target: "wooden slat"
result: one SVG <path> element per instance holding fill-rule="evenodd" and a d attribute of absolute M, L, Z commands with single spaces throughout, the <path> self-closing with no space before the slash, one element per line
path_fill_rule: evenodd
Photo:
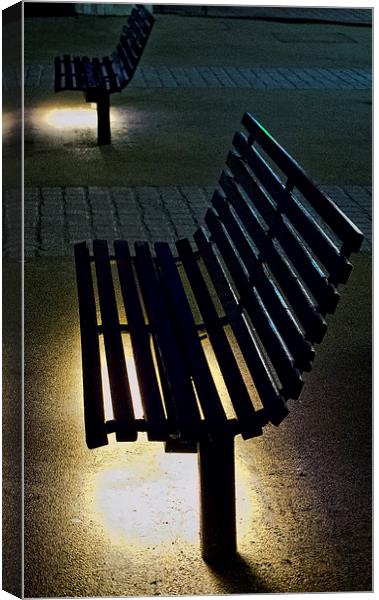
<path fill-rule="evenodd" d="M 82 60 L 84 71 L 84 75 L 86 83 L 86 87 L 93 88 L 94 88 L 98 87 L 99 83 L 97 78 L 95 74 L 94 68 L 89 58 L 87 57 L 83 57 Z"/>
<path fill-rule="evenodd" d="M 262 428 L 258 420 L 247 389 L 242 377 L 235 357 L 230 345 L 206 284 L 199 268 L 197 258 L 188 240 L 181 240 L 176 243 L 182 263 L 199 307 L 204 323 L 224 380 L 239 423 L 241 433 L 244 440 L 262 434 Z"/>
<path fill-rule="evenodd" d="M 140 16 L 148 23 L 150 27 L 152 27 L 155 21 L 155 19 L 153 15 L 150 11 L 148 11 L 144 5 L 140 4 L 139 4 L 135 6 Z"/>
<path fill-rule="evenodd" d="M 287 226 L 280 213 L 281 202 L 284 194 L 283 186 L 277 176 L 254 149 L 248 149 L 247 143 L 241 134 L 237 134 L 234 139 L 239 149 L 245 147 L 245 152 L 248 156 L 249 164 L 254 170 L 261 182 L 278 204 L 274 209 L 261 189 L 259 207 L 270 229 L 270 237 L 276 237 L 281 244 L 296 270 L 317 301 L 322 313 L 334 312 L 339 299 L 339 296 L 334 286 L 330 284 L 325 274 L 321 270 L 317 263 L 296 235 Z M 223 181 L 228 185 L 228 176 L 224 173 Z M 255 196 L 251 196 L 253 203 Z"/>
<path fill-rule="evenodd" d="M 116 423 L 116 440 L 121 441 L 133 441 L 137 439 L 137 433 L 131 396 L 119 323 L 117 307 L 109 258 L 107 242 L 102 240 L 94 240 L 93 246 L 102 323 L 105 349 L 109 379 L 113 411 Z"/>
<path fill-rule="evenodd" d="M 280 219 L 277 220 L 278 225 L 273 227 L 273 234 L 279 242 L 290 260 L 295 269 L 311 293 L 317 304 L 317 310 L 324 315 L 328 312 L 333 313 L 336 307 L 340 297 L 334 285 L 330 284 L 326 275 L 322 272 L 312 256 L 307 249 L 301 242 L 297 235 Z"/>
<path fill-rule="evenodd" d="M 200 416 L 189 373 L 182 350 L 173 327 L 171 316 L 167 301 L 157 276 L 148 244 L 144 242 L 135 242 L 136 266 L 145 306 L 150 324 L 154 332 L 154 336 L 167 383 L 170 389 L 170 399 L 173 403 L 176 417 L 177 427 L 181 438 L 186 441 L 197 440 L 200 434 Z"/>
<path fill-rule="evenodd" d="M 128 19 L 127 24 L 123 28 L 123 32 L 138 28 L 148 35 L 153 27 L 155 20 L 153 16 L 146 10 L 142 11 L 137 9 L 133 9 Z"/>
<path fill-rule="evenodd" d="M 341 255 L 334 243 L 315 221 L 306 208 L 301 202 L 294 197 L 292 193 L 283 187 L 283 191 L 280 196 L 276 198 L 281 210 L 290 220 L 298 231 L 306 241 L 312 251 L 324 266 L 329 273 L 329 281 L 336 283 L 345 283 L 347 280 L 351 271 L 352 265 L 345 257 Z M 233 176 L 244 189 L 255 204 L 257 205 L 261 190 L 254 179 L 249 172 L 240 156 L 232 150 L 228 155 L 226 163 Z"/>
<path fill-rule="evenodd" d="M 120 85 L 121 89 L 122 89 L 127 85 L 128 81 L 128 77 L 123 65 L 122 60 L 120 56 L 116 50 L 112 55 L 112 66 L 118 78 Z"/>
<path fill-rule="evenodd" d="M 283 395 L 287 398 L 298 398 L 303 385 L 299 370 L 295 367 L 293 358 L 289 352 L 271 318 L 264 306 L 260 297 L 250 284 L 247 277 L 242 284 L 237 283 L 238 290 L 241 295 L 240 303 L 245 307 L 267 353 L 283 386 Z M 228 255 L 226 266 L 228 267 L 229 256 L 233 254 L 237 260 L 237 255 L 214 212 L 210 211 L 205 218 L 213 237 L 223 256 Z M 215 194 L 213 201 L 218 210 L 220 210 L 223 222 L 232 238 L 237 239 L 244 235 L 229 210 L 227 205 L 219 195 Z M 250 257 L 251 253 L 239 245 L 243 253 L 242 258 Z"/>
<path fill-rule="evenodd" d="M 134 32 L 138 31 L 142 33 L 142 35 L 147 37 L 150 33 L 153 24 L 150 24 L 137 10 L 132 17 L 132 15 L 126 26 L 125 25 L 122 32 L 128 32 L 132 31 Z"/>
<path fill-rule="evenodd" d="M 267 366 L 248 327 L 229 282 L 223 267 L 209 240 L 205 230 L 201 228 L 193 235 L 210 276 L 231 326 L 253 380 L 267 416 L 272 423 L 277 425 L 284 419 L 288 412 L 285 400 L 277 391 Z"/>
<path fill-rule="evenodd" d="M 93 77 L 96 82 L 96 86 L 105 89 L 107 88 L 102 70 L 102 64 L 100 60 L 101 59 L 94 57 L 96 58 L 92 58 Z"/>
<path fill-rule="evenodd" d="M 55 92 L 58 92 L 63 90 L 62 83 L 62 57 L 58 56 L 54 58 L 55 71 L 54 76 L 54 86 Z"/>
<path fill-rule="evenodd" d="M 155 243 L 155 249 L 158 261 L 160 276 L 168 296 L 176 330 L 179 336 L 188 367 L 194 382 L 200 403 L 206 422 L 206 428 L 211 434 L 226 433 L 227 429 L 225 413 L 199 338 L 191 310 L 175 262 L 168 243 Z"/>
<path fill-rule="evenodd" d="M 169 433 L 174 435 L 169 435 L 169 439 L 177 439 L 177 432 L 178 430 L 176 413 L 171 389 L 168 382 L 160 351 L 158 344 L 158 339 L 156 335 L 152 335 L 156 364 L 158 371 L 162 393 L 164 401 L 164 405 L 167 417 L 167 425 Z"/>
<path fill-rule="evenodd" d="M 128 57 L 122 45 L 118 43 L 117 48 L 117 52 L 119 56 L 126 73 L 128 78 L 128 84 L 131 79 L 133 75 L 133 69 Z"/>
<path fill-rule="evenodd" d="M 103 64 L 105 68 L 110 86 L 110 93 L 117 92 L 115 91 L 120 91 L 120 86 L 118 81 L 117 80 L 116 73 L 113 69 L 112 67 L 112 63 L 111 59 L 107 56 L 103 57 Z"/>
<path fill-rule="evenodd" d="M 246 113 L 241 121 L 249 132 L 251 141 L 256 140 L 270 157 L 277 163 L 279 167 L 291 180 L 291 181 L 317 211 L 329 226 L 340 238 L 344 243 L 346 254 L 358 251 L 363 240 L 363 235 L 359 230 L 334 203 L 331 199 L 318 188 L 294 159 L 289 154 L 267 131 L 251 114 Z"/>
<path fill-rule="evenodd" d="M 139 17 L 139 13 L 137 8 L 138 7 L 134 6 L 128 18 L 126 26 L 123 27 L 126 28 L 127 28 L 133 25 L 135 19 Z"/>
<path fill-rule="evenodd" d="M 135 51 L 131 44 L 129 36 L 122 35 L 120 38 L 120 42 L 124 50 L 126 56 L 133 71 L 134 72 L 137 62 L 138 59 Z"/>
<path fill-rule="evenodd" d="M 130 334 L 144 412 L 148 427 L 147 431 L 149 440 L 166 440 L 168 435 L 167 424 L 161 398 L 150 346 L 150 338 L 145 323 L 131 261 L 128 244 L 123 241 L 115 241 L 114 246 L 121 288 Z"/>
<path fill-rule="evenodd" d="M 108 444 L 105 421 L 101 373 L 99 342 L 97 328 L 96 308 L 88 246 L 83 242 L 74 246 L 79 307 L 81 340 L 84 405 L 84 415 L 87 447 L 91 449 Z"/>
<path fill-rule="evenodd" d="M 334 245 L 333 243 L 314 220 L 311 215 L 303 205 L 290 193 L 285 208 L 285 213 L 305 240 L 315 254 L 325 267 L 329 274 L 328 281 L 334 284 L 346 283 L 350 275 L 352 268 L 352 264 L 341 253 Z"/>
<path fill-rule="evenodd" d="M 135 26 L 133 29 L 133 35 L 137 43 L 140 47 L 142 50 L 146 44 L 148 38 L 150 33 L 150 28 L 143 22 L 136 22 Z"/>
<path fill-rule="evenodd" d="M 82 62 L 80 57 L 74 55 L 73 60 L 75 70 L 76 86 L 77 89 L 84 90 L 85 88 L 85 81 Z"/>
<path fill-rule="evenodd" d="M 141 27 L 135 24 L 131 27 L 127 27 L 123 29 L 120 39 L 120 41 L 123 45 L 123 46 L 127 45 L 127 50 L 132 52 L 134 57 L 138 61 L 143 51 L 148 39 L 150 31 L 143 27 Z"/>
<path fill-rule="evenodd" d="M 259 220 L 254 208 L 241 194 L 234 182 L 227 178 L 222 179 L 222 185 L 228 198 L 258 250 L 260 254 L 260 259 L 265 262 L 278 282 L 284 294 L 290 303 L 294 312 L 305 330 L 307 339 L 312 342 L 321 342 L 326 330 L 326 323 L 307 293 L 304 287 L 281 255 Z"/>
<path fill-rule="evenodd" d="M 247 309 L 253 324 L 259 334 L 264 345 L 282 380 L 293 378 L 293 389 L 290 393 L 291 397 L 300 391 L 302 383 L 299 372 L 294 366 L 294 359 L 286 348 L 272 318 L 266 309 L 258 292 L 254 288 L 252 284 L 248 278 L 243 286 L 239 290 L 241 297 L 240 301 Z M 257 257 L 244 232 L 231 210 L 229 205 L 219 192 L 215 192 L 212 202 L 225 227 L 236 250 L 236 251 L 246 266 L 257 261 Z M 232 246 L 229 241 L 231 251 Z"/>
<path fill-rule="evenodd" d="M 138 31 L 133 31 L 132 35 L 128 37 L 128 42 L 135 56 L 134 67 L 135 71 L 140 61 L 147 41 L 147 37 L 141 38 Z"/>
<path fill-rule="evenodd" d="M 241 224 L 236 220 L 229 210 L 230 215 L 228 218 L 229 228 L 237 250 L 242 258 L 249 274 L 249 278 L 240 290 L 242 299 L 250 296 L 253 285 L 258 292 L 266 309 L 293 357 L 297 368 L 301 370 L 310 370 L 312 361 L 314 357 L 314 350 L 310 342 L 306 340 L 290 308 L 269 272 L 260 261 L 250 243 L 245 231 L 241 228 Z"/>
<path fill-rule="evenodd" d="M 64 74 L 65 84 L 65 89 L 73 89 L 73 80 L 72 65 L 71 58 L 69 55 L 65 54 L 63 57 Z"/>
<path fill-rule="evenodd" d="M 130 38 L 136 46 L 137 51 L 138 50 L 143 50 L 144 47 L 147 41 L 149 35 L 149 31 L 144 27 L 140 24 L 136 23 L 132 30 Z"/>
<path fill-rule="evenodd" d="M 134 51 L 136 55 L 135 70 L 138 65 L 141 59 L 145 46 L 147 42 L 148 36 L 144 36 L 139 30 L 133 32 L 133 34 L 131 38 L 134 44 Z"/>
<path fill-rule="evenodd" d="M 282 185 L 278 177 L 263 159 L 256 149 L 250 145 L 247 138 L 244 133 L 239 132 L 235 134 L 233 141 L 233 145 L 241 155 L 269 193 L 276 203 L 277 198 L 281 198 L 283 190 Z"/>

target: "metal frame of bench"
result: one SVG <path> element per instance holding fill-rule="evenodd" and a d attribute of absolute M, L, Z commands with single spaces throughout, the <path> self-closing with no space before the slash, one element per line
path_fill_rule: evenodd
<path fill-rule="evenodd" d="M 127 24 L 123 27 L 120 39 L 115 51 L 110 56 L 106 56 L 101 59 L 66 55 L 55 57 L 54 61 L 55 67 L 55 92 L 66 91 L 83 91 L 86 102 L 97 103 L 98 135 L 98 145 L 109 144 L 111 140 L 110 115 L 110 94 L 122 91 L 132 80 L 155 21 L 151 13 L 142 5 L 136 5 L 128 18 Z"/>
<path fill-rule="evenodd" d="M 81 333 L 86 439 L 89 449 L 108 444 L 108 435 L 114 432 L 117 441 L 134 441 L 140 431 L 145 431 L 149 440 L 165 442 L 166 451 L 198 451 L 201 489 L 201 545 L 203 558 L 209 561 L 229 557 L 236 552 L 234 437 L 239 434 L 245 439 L 261 435 L 265 424 L 279 425 L 288 413 L 288 401 L 299 397 L 303 385 L 302 372 L 310 370 L 315 353 L 313 344 L 322 342 L 327 326 L 324 315 L 335 310 L 339 297 L 336 285 L 347 282 L 352 266 L 348 257 L 359 250 L 364 235 L 309 178 L 298 164 L 250 113 L 245 113 L 242 122 L 248 132 L 236 134 L 210 208 L 206 211 L 205 224 L 194 233 L 195 250 L 188 239 L 177 241 L 178 257 L 174 257 L 167 242 L 155 242 L 153 255 L 147 242 L 135 242 L 133 257 L 126 241 L 114 241 L 114 255 L 109 255 L 107 241 L 94 240 L 92 257 L 85 242 L 75 245 L 75 250 Z M 135 419 L 122 340 L 122 335 L 130 335 L 144 413 L 143 419 Z M 233 415 L 227 415 L 201 343 L 205 331 L 209 339 L 233 407 Z M 114 418 L 106 423 L 104 413 L 99 336 L 103 336 Z M 128 323 L 120 323 L 114 283 L 117 278 Z M 195 299 L 203 322 L 197 323 L 188 298 Z M 240 370 L 243 360 L 251 378 L 248 383 Z M 244 360 L 235 357 L 235 344 Z"/>

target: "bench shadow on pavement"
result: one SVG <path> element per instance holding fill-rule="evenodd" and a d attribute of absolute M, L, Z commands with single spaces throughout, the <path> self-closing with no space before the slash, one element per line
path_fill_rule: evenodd
<path fill-rule="evenodd" d="M 213 575 L 224 587 L 222 594 L 268 593 L 273 591 L 267 585 L 260 577 L 257 570 L 253 567 L 238 553 L 235 558 L 227 562 L 207 564 L 208 567 Z"/>

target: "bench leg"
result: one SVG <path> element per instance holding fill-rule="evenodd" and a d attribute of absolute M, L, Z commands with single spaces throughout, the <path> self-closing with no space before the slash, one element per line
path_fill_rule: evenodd
<path fill-rule="evenodd" d="M 98 145 L 110 144 L 111 140 L 110 117 L 110 94 L 103 94 L 98 97 L 97 102 L 97 111 L 98 133 Z"/>
<path fill-rule="evenodd" d="M 198 455 L 200 484 L 201 516 L 201 548 L 203 559 L 209 562 L 222 560 L 235 555 L 237 551 L 236 530 L 235 485 L 234 446 L 234 438 L 232 437 L 221 442 L 205 441 L 199 443 Z"/>

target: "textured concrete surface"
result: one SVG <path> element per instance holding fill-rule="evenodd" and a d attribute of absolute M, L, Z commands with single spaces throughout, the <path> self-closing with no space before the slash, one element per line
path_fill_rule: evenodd
<path fill-rule="evenodd" d="M 96 146 L 96 111 L 85 104 L 80 94 L 61 94 L 45 96 L 29 94 L 25 117 L 25 186 L 105 185 L 113 186 L 136 185 L 210 185 L 218 179 L 235 131 L 239 129 L 242 114 L 249 109 L 320 183 L 342 185 L 371 185 L 371 90 L 365 90 L 267 90 L 227 89 L 220 94 L 218 89 L 196 90 L 147 89 L 142 92 L 135 88 L 112 99 L 111 118 L 113 143 L 109 146 Z M 55 123 L 61 114 L 63 123 Z M 87 124 L 92 117 L 92 125 Z"/>
<path fill-rule="evenodd" d="M 297 21 L 303 23 L 309 22 L 338 23 L 350 24 L 371 25 L 372 21 L 372 9 L 344 8 L 318 7 L 307 7 L 253 6 L 229 5 L 225 6 L 219 5 L 158 5 L 155 10 L 160 13 L 165 14 L 177 14 L 197 16 L 220 17 L 258 19 L 274 21 L 293 22 Z"/>
<path fill-rule="evenodd" d="M 290 403 L 291 414 L 278 430 L 269 426 L 262 438 L 236 443 L 238 532 L 240 561 L 217 570 L 206 565 L 199 556 L 197 467 L 195 455 L 165 455 L 161 443 L 117 444 L 90 452 L 85 447 L 82 417 L 80 346 L 74 270 L 71 259 L 34 259 L 26 263 L 25 448 L 26 481 L 25 506 L 25 596 L 101 596 L 229 594 L 233 593 L 370 590 L 371 586 L 371 519 L 371 437 L 370 433 L 371 389 L 370 383 L 371 351 L 370 293 L 371 261 L 367 254 L 355 259 L 355 269 L 324 341 L 318 350 L 315 363 L 299 402 Z"/>
<path fill-rule="evenodd" d="M 141 61 L 141 66 L 233 66 L 333 67 L 366 68 L 371 58 L 371 28 L 366 26 L 323 23 L 300 23 L 268 22 L 240 19 L 218 18 L 207 19 L 174 15 L 156 15 L 157 20 Z M 25 52 L 27 63 L 50 64 L 55 54 L 71 53 L 91 56 L 102 56 L 114 50 L 124 19 L 119 17 L 100 17 L 81 16 L 77 17 L 25 19 Z M 33 40 L 44 38 L 44 45 L 36 45 Z"/>
<path fill-rule="evenodd" d="M 269 428 L 261 439 L 237 444 L 239 562 L 218 570 L 209 568 L 199 557 L 196 462 L 193 456 L 167 456 L 156 444 L 114 445 L 94 453 L 86 450 L 83 433 L 79 330 L 74 275 L 70 245 L 78 236 L 96 235 L 110 239 L 121 231 L 170 238 L 198 218 L 204 201 L 216 182 L 243 112 L 250 109 L 303 165 L 369 231 L 371 216 L 371 91 L 367 84 L 371 63 L 371 28 L 366 26 L 318 23 L 282 22 L 220 17 L 202 18 L 160 14 L 140 66 L 151 78 L 112 99 L 113 144 L 109 147 L 97 148 L 93 112 L 79 94 L 54 94 L 51 85 L 52 57 L 65 51 L 101 56 L 112 49 L 124 20 L 96 17 L 28 19 L 25 24 L 25 187 L 26 280 L 25 399 L 25 596 L 67 596 L 227 594 L 257 592 L 352 591 L 371 590 L 371 258 L 367 252 L 355 258 L 354 271 L 300 401 L 291 407 L 291 415 L 279 429 Z M 155 88 L 151 77 L 197 76 L 211 67 L 236 86 Z M 8 93 L 4 107 L 6 128 L 4 151 L 10 174 L 17 168 L 13 135 L 17 122 L 11 87 L 18 82 L 5 72 Z M 274 87 L 279 73 L 310 75 L 317 82 L 307 89 Z M 363 73 L 365 89 L 346 79 L 342 89 L 321 89 L 332 73 L 349 73 Z M 266 88 L 243 87 L 237 72 L 266 75 Z M 12 206 L 12 176 L 5 172 L 5 190 Z M 5 390 L 12 389 L 12 371 L 5 371 Z M 7 228 L 15 214 L 8 210 L 5 223 Z M 9 241 L 14 233 L 12 226 L 6 232 Z"/>

